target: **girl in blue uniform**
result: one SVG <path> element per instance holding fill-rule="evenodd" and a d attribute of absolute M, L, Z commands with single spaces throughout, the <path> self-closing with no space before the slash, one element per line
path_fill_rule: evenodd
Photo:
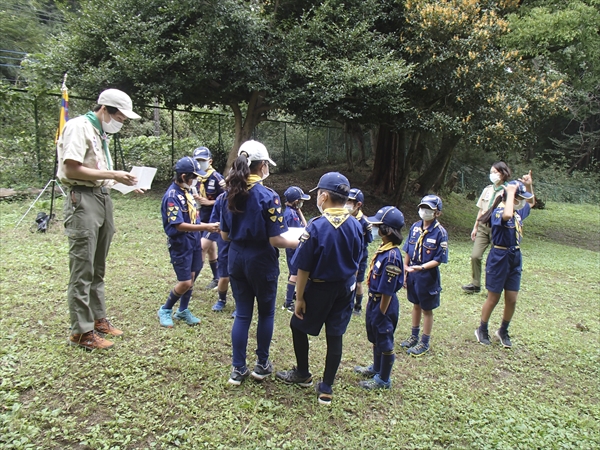
<path fill-rule="evenodd" d="M 373 344 L 373 364 L 368 367 L 355 367 L 355 372 L 372 378 L 365 381 L 361 381 L 358 385 L 366 389 L 389 389 L 391 385 L 390 375 L 395 360 L 394 347 L 394 333 L 397 325 L 399 312 L 399 303 L 396 292 L 402 288 L 404 281 L 404 274 L 402 258 L 400 247 L 402 240 L 401 230 L 404 226 L 404 216 L 396 207 L 386 206 L 378 211 L 376 215 L 367 219 L 370 224 L 379 225 L 379 234 L 382 238 L 382 243 L 371 261 L 367 280 L 368 288 L 368 300 L 366 314 L 366 328 L 368 340 Z"/>
<path fill-rule="evenodd" d="M 232 329 L 233 368 L 229 380 L 229 384 L 238 385 L 250 375 L 255 379 L 262 380 L 273 372 L 273 368 L 268 356 L 273 330 L 275 306 L 279 272 L 278 251 L 275 247 L 284 248 L 295 248 L 299 242 L 289 241 L 280 235 L 288 230 L 283 220 L 280 198 L 274 191 L 264 186 L 262 182 L 269 174 L 269 164 L 276 165 L 270 158 L 264 144 L 251 140 L 242 144 L 227 179 L 226 206 L 221 213 L 221 233 L 224 240 L 229 240 L 228 271 L 237 312 Z M 257 362 L 251 374 L 246 365 L 246 353 L 249 329 L 252 317 L 255 299 L 258 307 L 257 344 Z"/>
<path fill-rule="evenodd" d="M 198 177 L 202 172 L 197 162 L 189 157 L 184 157 L 175 164 L 176 177 L 165 193 L 162 202 L 161 210 L 164 230 L 167 235 L 171 261 L 177 277 L 178 282 L 170 293 L 165 304 L 157 311 L 161 327 L 173 328 L 173 318 L 184 321 L 190 326 L 198 324 L 200 320 L 192 314 L 188 307 L 192 292 L 194 282 L 202 267 L 202 252 L 200 244 L 200 232 L 205 231 L 216 232 L 219 228 L 219 223 L 200 223 L 200 219 L 195 201 L 192 196 L 191 190 L 195 185 Z M 172 309 L 176 302 L 180 301 L 179 310 L 173 314 Z"/>
<path fill-rule="evenodd" d="M 216 312 L 221 312 L 225 308 L 226 302 L 226 296 L 229 285 L 229 275 L 227 269 L 228 262 L 229 242 L 222 239 L 220 233 L 215 233 L 218 251 L 218 261 L 219 261 L 217 273 L 218 277 L 218 282 L 217 286 L 218 298 L 217 302 L 213 305 L 212 310 Z M 218 222 L 220 219 L 222 209 L 226 206 L 226 197 L 224 193 L 221 193 L 215 201 L 211 215 L 210 222 Z M 235 318 L 235 310 L 231 316 Z"/>
<path fill-rule="evenodd" d="M 446 231 L 437 220 L 442 210 L 442 200 L 433 194 L 423 197 L 419 205 L 419 214 L 421 220 L 413 224 L 403 249 L 405 253 L 405 282 L 408 300 L 413 303 L 412 320 L 412 332 L 410 337 L 401 343 L 402 347 L 407 349 L 407 353 L 413 356 L 420 356 L 428 352 L 430 339 L 433 323 L 433 312 L 440 304 L 441 281 L 439 265 L 448 262 L 448 235 Z M 423 315 L 423 334 L 419 342 L 420 323 Z"/>
<path fill-rule="evenodd" d="M 284 221 L 289 228 L 304 228 L 307 224 L 302 211 L 303 202 L 311 199 L 310 196 L 304 193 L 302 189 L 296 186 L 291 186 L 285 191 L 284 196 L 286 200 L 286 208 L 284 212 Z M 297 274 L 297 269 L 291 264 L 291 260 L 294 254 L 294 249 L 286 249 L 286 258 L 289 274 L 285 301 L 283 308 L 294 314 L 295 309 L 294 302 Z"/>
<path fill-rule="evenodd" d="M 475 330 L 476 340 L 483 345 L 489 345 L 488 321 L 504 290 L 505 302 L 501 326 L 495 334 L 505 348 L 511 348 L 512 344 L 508 332 L 508 328 L 516 307 L 516 303 L 521 280 L 522 266 L 522 259 L 520 249 L 520 244 L 522 236 L 522 221 L 530 214 L 531 206 L 528 201 L 534 204 L 531 170 L 528 175 L 523 176 L 523 181 L 511 181 L 505 188 L 504 194 L 496 199 L 492 208 L 481 217 L 481 222 L 491 225 L 492 245 L 486 263 L 486 287 L 488 291 L 487 298 L 482 308 L 480 327 Z"/>

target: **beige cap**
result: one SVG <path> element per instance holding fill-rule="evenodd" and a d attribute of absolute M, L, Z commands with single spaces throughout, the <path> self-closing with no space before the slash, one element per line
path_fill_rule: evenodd
<path fill-rule="evenodd" d="M 100 94 L 97 101 L 97 105 L 102 105 L 114 107 L 130 119 L 141 119 L 139 115 L 132 111 L 132 102 L 130 97 L 125 93 L 117 89 L 107 89 Z"/>

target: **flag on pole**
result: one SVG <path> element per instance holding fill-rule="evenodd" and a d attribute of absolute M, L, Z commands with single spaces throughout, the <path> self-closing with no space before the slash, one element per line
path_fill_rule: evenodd
<path fill-rule="evenodd" d="M 62 94 L 60 110 L 59 125 L 56 134 L 55 141 L 55 145 L 59 139 L 62 134 L 62 131 L 66 123 L 69 119 L 68 112 L 68 89 L 66 85 L 67 74 L 65 73 L 63 82 L 61 90 Z"/>

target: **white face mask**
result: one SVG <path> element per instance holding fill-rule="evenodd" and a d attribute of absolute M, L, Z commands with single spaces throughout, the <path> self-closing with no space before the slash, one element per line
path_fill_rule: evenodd
<path fill-rule="evenodd" d="M 495 172 L 491 173 L 490 172 L 489 178 L 491 182 L 495 185 L 499 183 L 501 180 L 501 178 L 499 174 Z"/>
<path fill-rule="evenodd" d="M 209 167 L 210 166 L 209 161 L 201 161 L 203 160 L 199 161 L 198 160 L 200 168 L 204 171 L 207 171 Z"/>
<path fill-rule="evenodd" d="M 303 206 L 303 201 L 298 201 L 298 203 L 296 205 L 296 209 L 301 209 Z"/>
<path fill-rule="evenodd" d="M 514 202 L 514 210 L 518 210 L 524 207 L 525 203 L 525 201 L 520 199 L 516 199 L 515 197 Z"/>
<path fill-rule="evenodd" d="M 110 121 L 106 123 L 103 119 L 102 122 L 102 128 L 105 132 L 110 134 L 114 134 L 119 132 L 123 125 L 123 123 L 115 120 L 109 114 Z"/>
<path fill-rule="evenodd" d="M 354 214 L 354 205 L 350 204 L 345 204 L 344 208 L 351 214 Z"/>
<path fill-rule="evenodd" d="M 430 221 L 434 219 L 435 215 L 435 211 L 425 208 L 419 208 L 419 215 L 423 221 Z"/>
<path fill-rule="evenodd" d="M 317 207 L 320 213 L 323 214 L 323 208 L 324 200 L 319 206 L 319 198 L 320 198 L 322 194 L 317 197 Z"/>
<path fill-rule="evenodd" d="M 268 163 L 265 163 L 262 170 L 262 180 L 265 180 L 270 174 L 269 166 Z M 266 166 L 266 171 L 265 169 Z"/>
<path fill-rule="evenodd" d="M 190 190 L 193 188 L 195 188 L 198 182 L 198 179 L 194 177 L 192 181 L 191 185 L 189 185 L 186 183 L 182 183 L 182 187 L 186 188 L 186 189 Z"/>

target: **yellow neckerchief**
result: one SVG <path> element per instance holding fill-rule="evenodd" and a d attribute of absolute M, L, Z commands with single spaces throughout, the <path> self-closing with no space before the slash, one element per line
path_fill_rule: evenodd
<path fill-rule="evenodd" d="M 431 228 L 431 224 L 427 229 L 423 229 L 423 227 L 418 227 L 421 234 L 416 243 L 415 246 L 412 257 L 412 261 L 416 261 L 416 257 L 418 256 L 418 262 L 422 262 L 422 253 L 423 243 L 425 236 L 439 226 L 439 222 L 436 221 L 435 225 Z M 423 225 L 423 220 L 422 223 Z"/>
<path fill-rule="evenodd" d="M 364 213 L 360 210 L 359 210 L 356 215 L 355 218 L 360 221 L 360 220 L 364 215 Z"/>
<path fill-rule="evenodd" d="M 209 178 L 215 171 L 215 169 L 210 166 L 206 172 L 206 175 L 202 176 L 198 176 L 199 184 L 199 195 L 202 197 L 206 197 L 206 192 L 205 183 Z"/>
<path fill-rule="evenodd" d="M 262 177 L 258 175 L 254 174 L 250 174 L 247 179 L 247 184 L 248 190 L 252 189 L 257 183 L 262 184 Z"/>
<path fill-rule="evenodd" d="M 381 244 L 375 253 L 370 263 L 369 268 L 367 282 L 367 286 L 371 285 L 370 284 L 371 276 L 377 257 L 377 255 L 388 251 L 394 248 L 400 248 L 400 245 L 396 245 L 391 242 L 388 242 L 384 244 Z"/>
<path fill-rule="evenodd" d="M 506 182 L 500 184 L 497 189 L 494 184 L 492 184 L 494 195 L 492 195 L 489 201 L 488 208 L 489 209 L 493 206 L 493 202 L 494 202 L 497 196 L 497 193 L 504 189 L 504 185 L 505 186 L 509 184 Z"/>
<path fill-rule="evenodd" d="M 188 212 L 190 217 L 190 222 L 191 224 L 195 224 L 197 219 L 197 210 L 195 201 L 193 197 L 190 193 L 188 189 L 181 187 L 185 195 L 188 208 Z"/>
<path fill-rule="evenodd" d="M 322 216 L 324 217 L 333 225 L 335 229 L 339 228 L 350 216 L 349 212 L 344 208 L 328 208 L 324 210 Z"/>

